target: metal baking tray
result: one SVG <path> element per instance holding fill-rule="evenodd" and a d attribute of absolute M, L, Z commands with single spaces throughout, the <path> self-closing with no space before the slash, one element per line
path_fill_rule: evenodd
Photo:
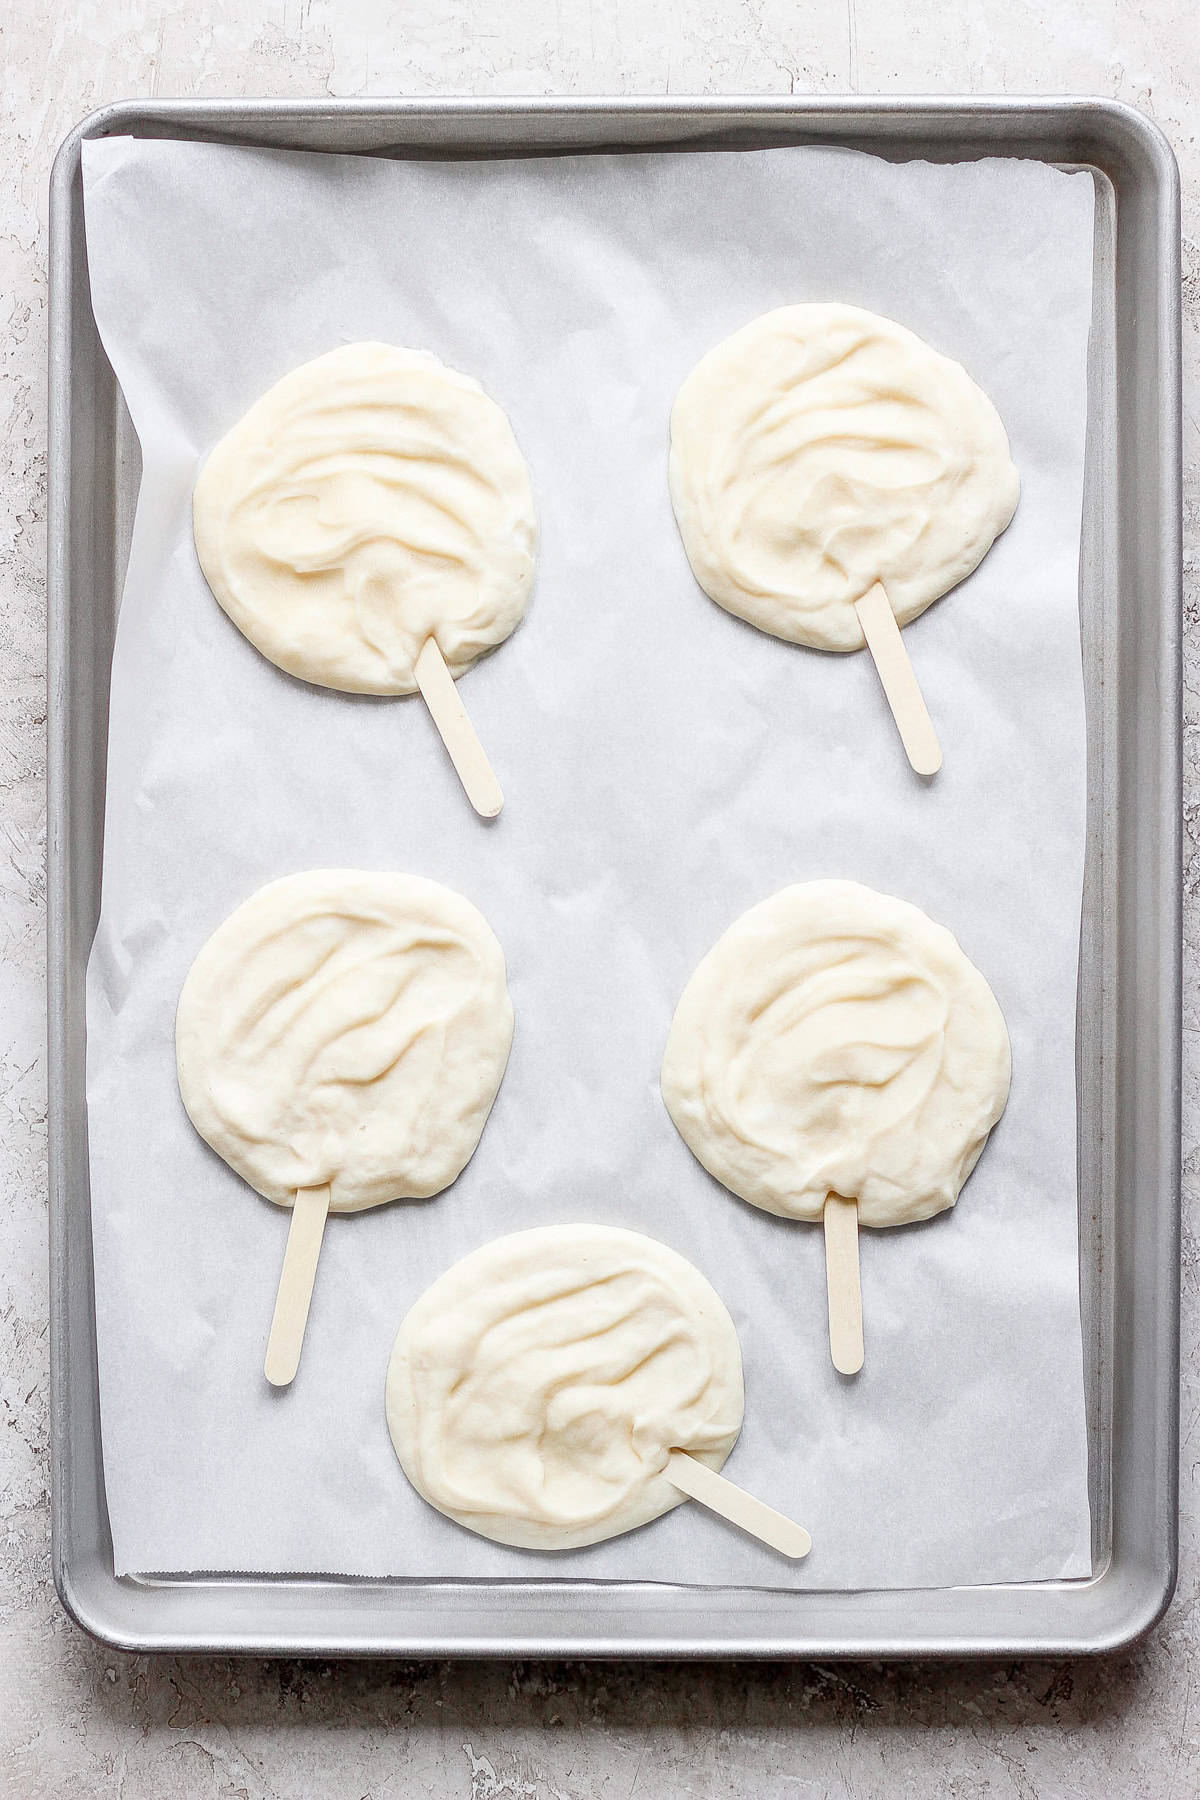
<path fill-rule="evenodd" d="M 1180 1069 L 1180 260 L 1178 171 L 1167 143 L 1137 111 L 1105 99 L 809 99 L 122 103 L 94 113 L 60 147 L 50 193 L 49 722 L 49 1053 L 53 1567 L 68 1612 L 98 1639 L 129 1649 L 322 1655 L 468 1656 L 847 1657 L 1063 1655 L 1119 1649 L 1158 1621 L 1174 1590 L 1177 1548 Z M 1095 1575 L 1086 1581 L 884 1592 L 795 1592 L 590 1582 L 227 1577 L 116 1578 L 104 1494 L 93 1307 L 84 1072 L 84 971 L 99 909 L 110 659 L 140 468 L 137 445 L 91 315 L 85 255 L 80 142 L 116 133 L 418 158 L 658 149 L 690 154 L 785 144 L 838 144 L 901 160 L 1014 156 L 1091 169 L 1096 183 L 1096 269 L 1080 595 L 1089 722 L 1089 840 L 1081 956 L 1078 1048 L 1081 1264 Z"/>

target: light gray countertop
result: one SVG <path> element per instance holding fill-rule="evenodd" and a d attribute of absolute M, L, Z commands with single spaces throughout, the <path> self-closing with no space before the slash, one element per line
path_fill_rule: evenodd
<path fill-rule="evenodd" d="M 1019 7 L 997 0 L 950 8 L 928 0 L 364 0 L 165 0 L 16 0 L 0 23 L 0 927 L 0 1781 L 2 1800 L 113 1795 L 132 1800 L 469 1796 L 471 1800 L 653 1800 L 659 1796 L 1088 1796 L 1181 1800 L 1200 1791 L 1200 1640 L 1196 1609 L 1200 1586 L 1200 1001 L 1200 781 L 1193 766 L 1200 741 L 1200 38 L 1193 0 L 1060 0 Z M 1114 1661 L 976 1666 L 303 1665 L 128 1657 L 98 1649 L 62 1615 L 49 1571 L 43 989 L 46 180 L 55 146 L 84 113 L 111 99 L 153 95 L 373 96 L 454 92 L 486 94 L 911 92 L 1106 93 L 1141 107 L 1167 132 L 1182 165 L 1184 206 L 1186 737 L 1183 1377 L 1180 1583 L 1171 1613 L 1146 1644 Z"/>

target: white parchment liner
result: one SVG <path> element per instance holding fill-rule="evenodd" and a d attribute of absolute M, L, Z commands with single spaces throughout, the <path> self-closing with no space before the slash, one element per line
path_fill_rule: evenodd
<path fill-rule="evenodd" d="M 87 238 L 96 317 L 144 447 L 144 476 L 114 658 L 102 916 L 89 971 L 89 1122 L 105 1475 L 117 1568 L 619 1578 L 847 1588 L 1010 1581 L 1088 1573 L 1089 1539 L 1076 1224 L 1074 1034 L 1086 789 L 1077 592 L 1093 204 L 1091 178 L 1009 160 L 932 167 L 819 149 L 450 164 L 393 162 L 118 139 L 84 144 Z M 266 880 L 316 864 L 408 869 L 453 885 L 481 907 L 506 949 L 518 1025 L 510 1068 L 476 1159 L 443 1197 L 330 1221 L 299 1380 L 276 1395 L 260 1371 L 288 1216 L 250 1192 L 194 1135 L 175 1090 L 174 1002 L 193 955 L 221 918 Z M 472 817 L 419 701 L 356 699 L 310 688 L 276 670 L 242 639 L 208 594 L 191 546 L 190 491 L 199 459 L 263 389 L 298 362 L 360 337 L 424 347 L 479 378 L 508 411 L 533 474 L 543 533 L 536 593 L 526 625 L 461 686 L 509 799 L 494 828 Z M 786 881 L 849 875 L 914 901 L 952 929 L 997 991 L 1014 1043 L 1012 1102 L 954 1214 L 863 1240 L 867 1367 L 848 1384 L 828 1362 L 820 1230 L 757 1213 L 711 1182 L 675 1135 L 657 1094 L 658 1063 L 675 999 L 696 962 L 735 915 Z M 973 578 L 905 632 L 945 748 L 945 771 L 928 787 L 906 769 L 869 662 L 786 646 L 725 615 L 695 588 L 677 537 L 666 491 L 667 419 L 677 385 L 701 353 L 761 310 L 797 299 L 840 299 L 889 313 L 965 364 L 999 406 L 1024 483 L 1016 521 Z M 638 1533 L 556 1558 L 496 1547 L 443 1520 L 410 1491 L 391 1452 L 382 1407 L 387 1352 L 406 1307 L 445 1266 L 494 1234 L 549 1221 L 594 1219 L 644 1229 L 694 1259 L 727 1301 L 742 1336 L 748 1407 L 728 1473 L 811 1528 L 813 1556 L 790 1566 L 689 1505 Z"/>

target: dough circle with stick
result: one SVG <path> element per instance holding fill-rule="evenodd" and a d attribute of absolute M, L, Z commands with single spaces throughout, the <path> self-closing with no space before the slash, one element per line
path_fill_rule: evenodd
<path fill-rule="evenodd" d="M 687 554 L 698 583 L 720 605 L 765 631 L 795 643 L 836 651 L 859 650 L 865 641 L 853 604 L 879 581 L 900 624 L 911 620 L 972 571 L 1013 517 L 1020 488 L 1004 428 L 991 401 L 959 365 L 892 320 L 853 306 L 820 303 L 787 306 L 762 315 L 709 351 L 685 379 L 672 410 L 669 478 L 673 504 Z"/>
<path fill-rule="evenodd" d="M 310 682 L 346 691 L 388 696 L 416 691 L 415 660 L 431 635 L 455 676 L 511 634 L 525 610 L 533 574 L 536 525 L 529 475 L 506 416 L 478 383 L 422 352 L 371 342 L 340 347 L 290 372 L 264 394 L 213 450 L 196 482 L 193 509 L 195 543 L 203 572 L 219 603 L 251 642 L 278 666 Z"/>
<path fill-rule="evenodd" d="M 742 1427 L 743 1391 L 740 1350 L 730 1315 L 705 1278 L 682 1256 L 641 1233 L 593 1224 L 534 1228 L 489 1242 L 444 1273 L 409 1310 L 395 1342 L 387 1375 L 386 1408 L 391 1439 L 408 1480 L 429 1503 L 465 1527 L 504 1544 L 562 1550 L 597 1542 L 656 1519 L 686 1498 L 663 1474 L 671 1449 L 683 1450 L 715 1470 L 723 1465 Z"/>
<path fill-rule="evenodd" d="M 280 1205 L 291 1206 L 297 1190 L 330 1186 L 330 1210 L 348 1213 L 401 1198 L 433 1196 L 456 1179 L 474 1152 L 504 1073 L 514 1027 L 503 953 L 485 919 L 467 900 L 432 880 L 399 874 L 321 869 L 285 877 L 264 887 L 223 922 L 197 956 L 180 995 L 176 1025 L 178 1077 L 183 1103 L 198 1132 L 255 1190 Z"/>
<path fill-rule="evenodd" d="M 1011 1054 L 1005 1022 L 991 989 L 950 933 L 914 906 L 853 882 L 819 880 L 790 886 L 749 910 L 729 928 L 696 969 L 677 1004 L 660 1073 L 663 1099 L 683 1139 L 711 1174 L 745 1200 L 781 1216 L 818 1221 L 830 1194 L 857 1201 L 861 1224 L 882 1227 L 920 1220 L 953 1206 L 1008 1098 Z"/>

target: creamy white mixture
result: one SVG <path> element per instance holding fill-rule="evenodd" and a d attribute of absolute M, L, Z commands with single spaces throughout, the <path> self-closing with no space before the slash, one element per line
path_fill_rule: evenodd
<path fill-rule="evenodd" d="M 347 691 L 395 695 L 415 691 L 414 661 L 431 635 L 455 675 L 511 634 L 525 610 L 533 575 L 536 523 L 528 472 L 505 414 L 475 381 L 419 351 L 363 342 L 332 351 L 292 371 L 268 390 L 211 452 L 196 483 L 193 510 L 195 544 L 206 579 L 220 604 L 251 642 L 280 667 L 308 681 Z"/>
<path fill-rule="evenodd" d="M 876 581 L 883 582 L 897 619 L 908 622 L 972 571 L 1013 517 L 1020 486 L 1003 425 L 992 403 L 958 363 L 936 352 L 908 329 L 874 313 L 842 304 L 800 304 L 761 315 L 706 354 L 681 386 L 671 417 L 670 488 L 683 543 L 699 584 L 721 606 L 778 637 L 819 648 L 850 652 L 865 643 L 853 605 Z"/>
<path fill-rule="evenodd" d="M 759 1207 L 782 1216 L 818 1220 L 830 1193 L 857 1200 L 862 1224 L 883 1227 L 924 1219 L 954 1204 L 1008 1098 L 1011 1053 L 1004 1018 L 988 984 L 949 933 L 914 906 L 849 881 L 819 880 L 786 888 L 738 918 L 701 962 L 682 993 L 670 1031 L 661 1072 L 662 1095 L 677 1128 L 699 1161 L 730 1190 Z"/>
<path fill-rule="evenodd" d="M 396 1340 L 386 1377 L 386 1413 L 393 1444 L 409 1482 L 438 1510 L 484 1536 L 519 1547 L 563 1549 L 590 1544 L 658 1518 L 685 1498 L 662 1474 L 671 1449 L 681 1449 L 718 1470 L 738 1437 L 744 1409 L 738 1338 L 728 1312 L 706 1279 L 679 1254 L 640 1233 L 591 1224 L 530 1229 L 489 1242 L 444 1273 L 410 1309 Z"/>
<path fill-rule="evenodd" d="M 473 1154 L 504 1073 L 514 1027 L 503 953 L 482 915 L 464 898 L 435 882 L 403 874 L 324 870 L 292 875 L 264 887 L 223 922 L 197 956 L 180 995 L 176 1028 L 178 1079 L 184 1105 L 201 1136 L 261 1195 L 288 1206 L 298 1188 L 330 1184 L 332 1211 L 354 1211 L 400 1198 L 432 1196 L 454 1180 Z"/>

